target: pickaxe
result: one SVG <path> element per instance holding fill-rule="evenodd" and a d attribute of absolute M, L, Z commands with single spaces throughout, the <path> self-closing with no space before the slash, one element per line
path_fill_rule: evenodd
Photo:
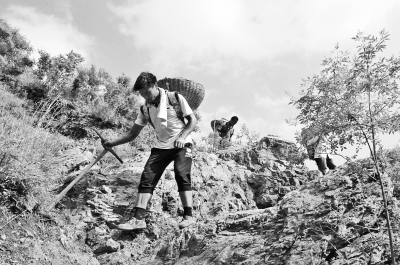
<path fill-rule="evenodd" d="M 103 145 L 106 141 L 100 134 L 97 130 L 94 130 L 97 134 L 101 140 L 102 144 L 105 149 L 98 155 L 96 159 L 89 164 L 80 174 L 80 175 L 73 180 L 62 192 L 58 195 L 46 209 L 46 212 L 49 212 L 65 195 L 76 183 L 82 179 L 85 174 L 89 171 L 91 167 L 101 160 L 104 155 L 108 152 L 112 154 L 118 159 L 120 163 L 124 163 L 121 159 L 115 152 L 112 148 L 108 147 L 106 147 Z"/>

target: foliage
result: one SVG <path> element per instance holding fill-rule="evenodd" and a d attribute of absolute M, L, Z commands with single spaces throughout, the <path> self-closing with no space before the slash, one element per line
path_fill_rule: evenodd
<path fill-rule="evenodd" d="M 374 133 L 390 133 L 398 130 L 398 125 L 392 122 L 399 117 L 398 105 L 399 99 L 398 81 L 400 66 L 400 59 L 395 57 L 378 59 L 376 54 L 384 50 L 389 34 L 381 30 L 379 38 L 370 35 L 366 36 L 360 31 L 353 39 L 358 42 L 358 53 L 352 61 L 348 53 L 340 51 L 337 44 L 331 57 L 323 60 L 323 69 L 320 74 L 307 78 L 302 85 L 304 89 L 300 93 L 301 97 L 290 102 L 300 110 L 300 114 L 296 118 L 297 122 L 301 124 L 314 135 L 326 133 L 330 133 L 329 139 L 333 151 L 343 150 L 345 143 L 358 146 L 365 144 L 369 144 L 374 137 Z"/>
<path fill-rule="evenodd" d="M 72 51 L 65 55 L 61 55 L 52 57 L 45 51 L 42 50 L 38 52 L 40 56 L 37 64 L 37 68 L 36 73 L 39 79 L 42 80 L 47 87 L 47 94 L 51 97 L 61 94 L 66 97 L 70 96 L 72 86 L 78 67 L 85 59 L 79 54 Z"/>
<path fill-rule="evenodd" d="M 56 249 L 62 232 L 58 223 L 50 222 L 37 212 L 38 206 L 43 206 L 51 201 L 64 179 L 65 160 L 59 157 L 60 153 L 76 144 L 71 140 L 56 134 L 52 134 L 45 130 L 34 126 L 34 120 L 31 116 L 31 112 L 26 110 L 27 101 L 16 97 L 15 95 L 6 90 L 5 86 L 0 84 L 0 222 L 0 228 L 2 240 L 0 255 L 3 264 L 15 263 L 26 264 L 28 260 L 32 259 L 32 253 L 40 253 L 45 261 L 52 248 Z M 75 260 L 79 252 L 79 243 L 74 242 L 77 247 L 77 251 L 65 251 L 65 254 L 71 253 Z M 37 246 L 39 251 L 32 251 L 31 242 L 39 242 Z M 37 255 L 34 259 L 40 263 L 40 259 Z M 58 251 L 57 257 L 64 256 Z M 58 264 L 65 264 L 65 262 L 54 262 Z M 64 224 L 63 229 L 69 230 Z M 83 241 L 80 246 L 85 246 Z M 42 241 L 47 243 L 41 244 Z"/>
<path fill-rule="evenodd" d="M 303 85 L 306 89 L 301 90 L 301 98 L 290 102 L 301 111 L 296 120 L 306 128 L 302 129 L 310 132 L 308 133 L 314 135 L 330 134 L 329 139 L 333 152 L 343 149 L 343 145 L 347 143 L 355 145 L 359 148 L 363 145 L 368 145 L 372 159 L 375 165 L 375 170 L 380 182 L 386 215 L 391 246 L 391 252 L 392 262 L 395 262 L 390 222 L 384 185 L 381 178 L 380 169 L 378 165 L 378 154 L 377 147 L 379 134 L 399 131 L 399 113 L 400 94 L 398 85 L 400 74 L 400 57 L 378 58 L 377 54 L 385 49 L 389 34 L 382 29 L 379 38 L 371 35 L 366 36 L 363 32 L 359 32 L 353 39 L 358 43 L 356 56 L 351 60 L 347 52 L 340 52 L 338 44 L 330 58 L 326 58 L 323 62 L 323 69 L 320 74 L 305 80 Z"/>
<path fill-rule="evenodd" d="M 221 139 L 218 134 L 217 132 L 211 132 L 205 137 L 203 136 L 200 143 L 197 146 L 198 150 L 206 152 L 212 152 L 219 149 L 220 148 L 219 144 Z"/>
<path fill-rule="evenodd" d="M 255 132 L 257 131 L 252 131 L 245 125 L 247 124 L 243 124 L 239 132 L 236 136 L 235 142 L 240 145 L 244 144 L 250 148 L 259 140 L 259 133 Z"/>
<path fill-rule="evenodd" d="M 123 87 L 128 89 L 132 86 L 132 82 L 131 78 L 127 76 L 123 73 L 121 76 L 117 77 L 117 84 L 122 86 Z"/>
<path fill-rule="evenodd" d="M 44 199 L 48 200 L 50 197 L 50 190 L 56 185 L 56 181 L 55 177 L 59 167 L 52 165 L 54 157 L 59 150 L 64 146 L 72 144 L 66 139 L 49 133 L 40 129 L 33 128 L 33 120 L 24 108 L 24 101 L 17 98 L 0 86 L 0 144 L 1 148 L 0 155 L 0 176 L 6 176 L 2 183 L 9 185 L 13 184 L 23 185 L 24 189 L 23 193 L 24 195 L 18 203 L 26 208 L 33 207 L 34 205 L 27 205 L 26 198 L 30 196 L 35 199 L 29 201 L 38 203 Z M 12 192 L 3 192 L 4 196 L 2 202 L 7 203 L 12 196 Z"/>
<path fill-rule="evenodd" d="M 82 67 L 78 68 L 78 73 L 73 83 L 73 87 L 71 95 L 75 101 L 81 101 L 82 106 L 88 114 L 100 119 L 106 122 L 110 122 L 117 125 L 127 128 L 131 126 L 131 121 L 137 117 L 137 106 L 140 101 L 139 93 L 131 91 L 131 87 L 130 78 L 123 75 L 117 78 L 117 82 L 114 82 L 111 76 L 103 69 L 96 70 L 98 69 L 93 65 L 89 68 Z"/>
<path fill-rule="evenodd" d="M 43 50 L 39 50 L 39 57 L 37 62 L 27 60 L 33 49 L 25 38 L 7 24 L 4 20 L 0 20 L 0 80 L 6 87 L 20 96 L 29 99 L 28 104 L 34 107 L 31 112 L 35 117 L 37 126 L 55 131 L 68 123 L 84 128 L 94 124 L 117 127 L 126 131 L 131 127 L 138 113 L 138 106 L 142 100 L 138 93 L 132 91 L 132 79 L 124 74 L 117 77 L 115 82 L 108 72 L 103 69 L 98 69 L 93 64 L 89 67 L 82 65 L 84 58 L 79 54 L 72 51 L 68 53 L 54 56 Z M 135 142 L 136 146 L 142 146 L 138 141 L 149 143 L 155 138 L 151 128 L 146 127 Z M 199 111 L 193 112 L 200 122 L 201 116 Z M 196 126 L 195 131 L 199 131 L 200 127 Z"/>
<path fill-rule="evenodd" d="M 384 150 L 383 154 L 382 155 L 382 160 L 386 162 L 387 164 L 385 167 L 385 171 L 387 172 L 393 183 L 394 188 L 393 195 L 394 196 L 398 199 L 400 199 L 400 146 L 397 146 L 392 149 L 388 150 Z"/>
<path fill-rule="evenodd" d="M 19 75 L 24 72 L 27 67 L 33 67 L 33 62 L 29 57 L 33 50 L 26 38 L 19 34 L 18 30 L 11 27 L 8 24 L 5 20 L 0 19 L 0 81 L 15 82 L 15 77 Z"/>

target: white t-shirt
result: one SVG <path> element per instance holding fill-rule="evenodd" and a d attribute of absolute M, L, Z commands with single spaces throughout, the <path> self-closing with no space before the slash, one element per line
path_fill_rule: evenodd
<path fill-rule="evenodd" d="M 173 149 L 175 140 L 177 139 L 184 128 L 185 124 L 178 118 L 176 113 L 173 107 L 169 104 L 169 100 L 166 94 L 164 89 L 159 88 L 161 96 L 160 103 L 157 108 L 153 105 L 146 102 L 144 106 L 144 111 L 147 111 L 147 107 L 149 107 L 149 113 L 150 117 L 155 129 L 156 138 L 152 146 L 153 148 L 166 149 Z M 192 114 L 192 110 L 186 100 L 183 96 L 179 94 L 179 103 L 184 117 Z M 139 114 L 137 117 L 135 122 L 137 125 L 144 126 L 148 123 L 145 116 L 139 110 Z M 192 139 L 190 133 L 185 140 L 185 143 L 192 143 Z M 166 116 L 166 120 L 162 119 L 165 114 Z M 166 112 L 160 108 L 166 108 Z"/>
<path fill-rule="evenodd" d="M 307 145 L 310 145 L 314 143 L 319 140 L 315 149 L 314 159 L 315 158 L 326 158 L 327 156 L 327 147 L 326 142 L 327 140 L 325 136 L 320 136 L 322 137 L 316 136 L 314 138 L 310 139 L 307 143 Z"/>

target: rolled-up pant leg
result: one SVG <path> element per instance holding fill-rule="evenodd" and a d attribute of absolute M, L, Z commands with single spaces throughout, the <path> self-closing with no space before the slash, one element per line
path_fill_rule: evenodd
<path fill-rule="evenodd" d="M 321 158 L 316 158 L 314 159 L 316 162 L 319 170 L 324 174 L 328 168 L 327 169 L 326 158 L 324 157 L 319 157 Z"/>
<path fill-rule="evenodd" d="M 174 159 L 174 153 L 177 152 L 173 149 L 162 149 L 152 148 L 150 157 L 147 161 L 141 176 L 140 185 L 139 183 L 138 192 L 141 193 L 149 193 L 153 194 L 153 192 L 165 169 Z"/>
<path fill-rule="evenodd" d="M 333 170 L 337 167 L 336 166 L 333 161 L 328 155 L 327 157 L 327 167 L 332 170 Z"/>
<path fill-rule="evenodd" d="M 191 191 L 192 190 L 191 183 L 191 176 L 192 154 L 192 146 L 190 145 L 186 147 L 181 149 L 177 149 L 180 150 L 175 154 L 174 159 L 174 167 L 175 179 L 177 183 L 179 192 L 187 191 Z"/>

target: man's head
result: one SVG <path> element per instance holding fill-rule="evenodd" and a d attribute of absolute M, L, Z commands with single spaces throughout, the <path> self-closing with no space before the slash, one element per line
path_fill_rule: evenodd
<path fill-rule="evenodd" d="M 237 116 L 233 116 L 233 118 L 232 116 L 229 122 L 232 126 L 236 125 L 236 124 L 238 121 L 238 117 Z"/>
<path fill-rule="evenodd" d="M 148 102 L 152 102 L 158 95 L 159 92 L 156 85 L 157 80 L 156 76 L 148 72 L 142 72 L 138 77 L 133 87 L 133 91 L 138 91 L 141 96 Z"/>

